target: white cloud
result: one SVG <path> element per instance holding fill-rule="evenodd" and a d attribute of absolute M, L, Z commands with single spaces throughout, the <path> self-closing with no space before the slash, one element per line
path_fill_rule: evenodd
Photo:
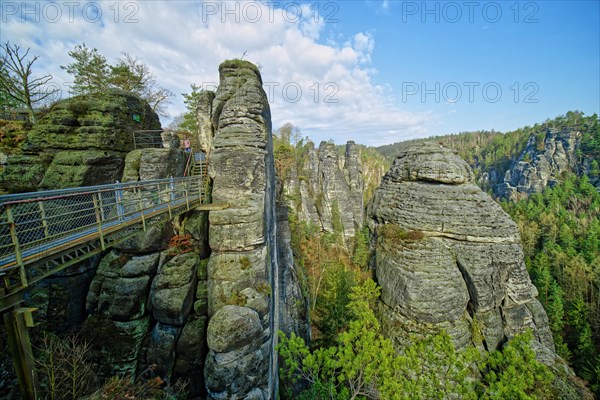
<path fill-rule="evenodd" d="M 57 23 L 50 23 L 41 18 L 39 22 L 21 22 L 18 12 L 2 22 L 1 38 L 32 49 L 32 53 L 40 56 L 37 66 L 45 73 L 52 73 L 59 80 L 67 82 L 71 79 L 59 66 L 71 62 L 67 53 L 78 43 L 85 42 L 88 47 L 95 47 L 113 63 L 123 50 L 138 57 L 149 65 L 159 84 L 177 93 L 188 92 L 190 83 L 209 85 L 218 82 L 218 66 L 224 59 L 241 57 L 246 51 L 244 58 L 261 66 L 265 90 L 269 93 L 274 127 L 290 122 L 317 141 L 332 138 L 339 143 L 352 139 L 364 144 L 381 144 L 399 140 L 425 133 L 425 127 L 434 118 L 430 112 L 414 113 L 402 110 L 394 99 L 391 88 L 375 84 L 372 79 L 377 72 L 371 62 L 376 38 L 369 32 L 357 32 L 338 43 L 324 37 L 326 25 L 310 6 L 275 8 L 255 1 L 229 2 L 152 1 L 148 2 L 99 2 L 103 19 L 95 23 L 86 22 L 81 8 L 75 7 L 72 20 L 64 7 L 62 19 Z M 184 112 L 181 97 L 167 110 L 173 115 Z"/>

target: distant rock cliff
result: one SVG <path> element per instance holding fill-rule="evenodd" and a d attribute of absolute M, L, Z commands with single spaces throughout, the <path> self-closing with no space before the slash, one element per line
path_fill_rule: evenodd
<path fill-rule="evenodd" d="M 358 146 L 351 141 L 346 144 L 344 159 L 338 156 L 336 147 L 333 143 L 321 142 L 317 150 L 310 142 L 307 156 L 301 168 L 293 168 L 289 177 L 284 184 L 285 194 L 291 199 L 299 218 L 304 221 L 311 222 L 328 232 L 334 232 L 334 224 L 340 224 L 345 238 L 351 238 L 363 224 L 364 214 L 363 196 L 364 184 L 362 173 L 362 164 Z"/>
<path fill-rule="evenodd" d="M 472 342 L 474 329 L 480 329 L 484 347 L 488 350 L 495 350 L 507 339 L 528 328 L 532 329 L 537 340 L 538 356 L 548 362 L 554 362 L 555 351 L 546 313 L 536 299 L 537 293 L 526 271 L 517 226 L 495 201 L 475 185 L 470 167 L 452 151 L 432 142 L 420 142 L 403 147 L 368 208 L 368 222 L 372 235 L 373 266 L 378 283 L 382 286 L 381 319 L 386 333 L 399 345 L 405 342 L 408 332 L 425 334 L 445 328 L 458 348 L 463 348 Z"/>
<path fill-rule="evenodd" d="M 515 199 L 522 195 L 528 195 L 534 193 L 540 193 L 547 187 L 553 186 L 560 178 L 561 174 L 572 172 L 583 172 L 578 169 L 586 170 L 585 166 L 579 164 L 577 151 L 581 137 L 581 132 L 566 128 L 561 129 L 549 129 L 537 135 L 531 135 L 525 148 L 504 175 L 503 181 L 497 184 L 494 189 L 495 194 L 500 197 L 510 199 Z"/>

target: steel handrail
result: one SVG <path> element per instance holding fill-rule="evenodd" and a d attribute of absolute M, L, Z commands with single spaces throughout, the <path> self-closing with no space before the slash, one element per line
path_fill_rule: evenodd
<path fill-rule="evenodd" d="M 98 185 L 94 186 L 89 186 L 74 188 L 58 189 L 36 192 L 19 193 L 0 196 L 0 207 L 9 204 L 17 204 L 21 202 L 33 202 L 38 201 L 59 199 L 66 196 L 85 195 L 100 192 L 111 192 L 116 189 L 127 190 L 139 187 L 150 186 L 159 184 L 172 182 L 177 183 L 189 180 L 193 177 L 175 177 L 173 178 L 159 179 L 155 180 L 135 181 L 111 184 Z M 33 195 L 39 196 L 34 198 L 27 198 Z M 47 197 L 45 195 L 53 195 Z"/>
<path fill-rule="evenodd" d="M 111 184 L 0 196 L 0 273 L 19 267 L 64 250 L 72 239 L 74 245 L 80 245 L 83 240 L 100 240 L 104 249 L 106 236 L 135 223 L 141 223 L 146 229 L 146 220 L 162 214 L 177 212 L 184 206 L 188 209 L 203 201 L 206 195 L 207 184 L 205 175 Z"/>

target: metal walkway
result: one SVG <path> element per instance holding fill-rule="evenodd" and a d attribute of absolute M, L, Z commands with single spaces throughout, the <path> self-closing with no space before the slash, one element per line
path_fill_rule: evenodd
<path fill-rule="evenodd" d="M 207 170 L 205 162 L 198 174 L 187 177 L 124 183 L 0 196 L 0 309 L 4 309 L 14 302 L 9 298 L 18 294 L 32 284 L 120 243 L 150 225 L 198 207 L 205 202 L 208 187 Z"/>

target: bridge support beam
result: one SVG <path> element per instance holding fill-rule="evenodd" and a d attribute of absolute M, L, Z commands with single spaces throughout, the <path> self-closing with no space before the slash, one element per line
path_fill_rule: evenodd
<path fill-rule="evenodd" d="M 41 398 L 34 357 L 33 356 L 28 328 L 33 326 L 33 321 L 31 315 L 33 309 L 20 307 L 16 307 L 3 313 L 4 325 L 7 333 L 8 345 L 13 357 L 14 366 L 18 381 L 22 400 L 37 400 Z"/>

